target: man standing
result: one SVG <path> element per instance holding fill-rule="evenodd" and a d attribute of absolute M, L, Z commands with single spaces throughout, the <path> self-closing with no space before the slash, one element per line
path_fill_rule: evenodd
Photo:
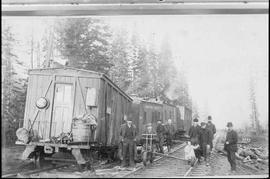
<path fill-rule="evenodd" d="M 199 138 L 200 145 L 202 152 L 203 158 L 204 156 L 204 161 L 206 162 L 206 166 L 209 166 L 208 156 L 210 148 L 211 138 L 211 132 L 210 130 L 206 128 L 206 124 L 205 122 L 201 122 L 201 128 Z"/>
<path fill-rule="evenodd" d="M 121 161 L 123 160 L 123 144 L 122 139 L 120 139 L 118 149 L 118 154 Z M 127 116 L 128 115 L 124 114 L 123 118 L 122 122 L 123 120 L 123 124 L 121 124 L 120 129 L 124 128 L 125 124 L 126 126 L 127 120 Z"/>
<path fill-rule="evenodd" d="M 164 153 L 163 149 L 164 137 L 165 132 L 165 128 L 160 119 L 159 121 L 158 119 L 156 131 L 157 135 L 158 143 L 158 148 L 160 153 Z"/>
<path fill-rule="evenodd" d="M 134 148 L 136 140 L 136 134 L 137 136 L 136 130 L 136 126 L 132 124 L 132 120 L 130 115 L 129 118 L 127 120 L 126 124 L 121 126 L 120 135 L 120 140 L 122 141 L 123 145 L 123 154 L 122 167 L 123 167 L 127 166 L 126 159 L 129 158 L 129 163 L 127 164 L 131 167 L 135 167 L 135 162 L 134 160 L 135 156 L 135 152 Z M 127 155 L 129 152 L 129 156 Z"/>
<path fill-rule="evenodd" d="M 168 124 L 166 126 L 166 135 L 167 133 L 166 138 L 168 150 L 168 152 L 170 152 L 172 145 L 172 141 L 174 133 L 175 133 L 175 129 L 172 123 L 172 120 L 170 119 L 168 119 Z"/>
<path fill-rule="evenodd" d="M 211 140 L 210 147 L 210 151 L 212 151 L 213 147 L 213 142 L 214 136 L 216 132 L 216 128 L 214 124 L 212 122 L 212 117 L 210 116 L 208 116 L 208 120 L 207 127 L 211 132 Z"/>
<path fill-rule="evenodd" d="M 199 125 L 198 124 L 198 120 L 196 117 L 193 121 L 193 124 L 189 130 L 188 135 L 190 136 L 190 140 L 191 144 L 192 145 L 194 146 L 199 145 L 199 141 L 200 131 L 201 129 Z M 199 163 L 200 161 L 200 151 L 199 149 L 195 149 L 194 151 L 196 158 L 198 158 Z"/>
<path fill-rule="evenodd" d="M 236 161 L 235 152 L 237 152 L 237 143 L 238 139 L 237 132 L 233 130 L 233 124 L 230 122 L 227 123 L 228 130 L 225 143 L 224 146 L 225 151 L 227 151 L 227 154 L 228 160 L 231 166 L 231 171 L 234 172 L 236 171 Z"/>

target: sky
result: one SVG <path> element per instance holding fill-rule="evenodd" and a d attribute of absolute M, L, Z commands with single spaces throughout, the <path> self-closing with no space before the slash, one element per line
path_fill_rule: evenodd
<path fill-rule="evenodd" d="M 200 121 L 206 120 L 207 115 L 211 115 L 217 128 L 225 128 L 227 122 L 233 122 L 236 128 L 242 127 L 250 121 L 249 117 L 251 109 L 249 99 L 249 80 L 251 76 L 256 80 L 255 90 L 260 122 L 265 126 L 268 125 L 268 23 L 268 15 L 174 15 L 170 16 L 122 16 L 100 17 L 114 29 L 125 29 L 130 32 L 136 31 L 146 44 L 153 38 L 157 49 L 163 38 L 168 38 L 172 50 L 174 62 L 177 68 L 185 71 L 189 87 L 189 92 L 193 100 L 197 105 L 199 109 Z M 10 22 L 14 27 L 14 33 L 25 42 L 25 33 L 32 33 L 29 27 L 34 26 L 35 38 L 39 39 L 41 34 L 44 33 L 44 18 L 42 19 L 11 19 Z M 19 51 L 23 51 L 23 48 L 18 48 Z"/>
<path fill-rule="evenodd" d="M 249 122 L 250 109 L 249 96 L 249 81 L 252 76 L 256 80 L 255 86 L 257 103 L 260 122 L 266 126 L 268 122 L 268 20 L 268 15 L 263 15 L 184 15 L 180 16 L 158 16 L 128 17 L 110 18 L 110 23 L 118 27 L 126 26 L 132 29 L 136 28 L 139 33 L 147 41 L 152 35 L 157 41 L 161 41 L 164 36 L 169 38 L 170 40 L 176 66 L 180 69 L 185 69 L 187 79 L 189 86 L 189 91 L 192 98 L 199 107 L 200 121 L 205 121 L 208 114 L 211 115 L 217 128 L 225 128 L 227 122 L 232 122 L 238 128 Z"/>

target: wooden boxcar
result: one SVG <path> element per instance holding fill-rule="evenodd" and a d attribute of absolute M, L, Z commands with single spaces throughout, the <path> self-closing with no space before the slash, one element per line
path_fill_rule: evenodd
<path fill-rule="evenodd" d="M 163 117 L 164 121 L 162 122 L 167 123 L 168 119 L 171 119 L 173 124 L 177 127 L 177 123 L 178 119 L 177 120 L 178 115 L 177 114 L 177 110 L 176 106 L 170 104 L 164 103 L 163 104 Z"/>
<path fill-rule="evenodd" d="M 154 130 L 156 130 L 157 122 L 159 119 L 163 120 L 163 105 L 160 103 L 147 101 L 139 98 L 133 98 L 133 101 L 132 106 L 130 112 L 132 114 L 134 121 L 134 123 L 137 127 L 139 137 L 140 136 L 146 128 L 146 124 L 151 123 L 152 123 L 153 129 Z"/>
<path fill-rule="evenodd" d="M 119 141 L 120 125 L 121 125 L 124 114 L 127 114 L 133 100 L 117 86 L 104 74 L 91 71 L 72 68 L 49 68 L 47 69 L 34 69 L 29 71 L 29 77 L 24 120 L 23 124 L 23 128 L 30 130 L 36 131 L 38 136 L 38 140 L 31 141 L 28 145 L 59 147 L 70 149 L 75 148 L 88 149 L 93 146 L 117 146 Z M 92 141 L 80 145 L 62 144 L 56 144 L 50 141 L 52 138 L 58 136 L 62 133 L 72 132 L 72 126 L 73 118 L 86 113 L 86 106 L 92 106 L 92 114 L 97 118 L 97 127 L 94 134 L 90 137 Z M 50 105 L 45 109 L 38 109 L 36 106 L 36 101 L 42 97 L 46 98 Z"/>
<path fill-rule="evenodd" d="M 131 113 L 133 114 L 135 120 L 134 121 L 134 122 L 137 127 L 138 133 L 140 136 L 145 129 L 146 124 L 151 123 L 153 127 L 153 130 L 156 130 L 157 122 L 159 119 L 165 124 L 167 124 L 168 119 L 171 119 L 173 124 L 174 125 L 176 130 L 182 129 L 183 131 L 184 127 L 184 123 L 181 119 L 179 108 L 173 105 L 161 102 L 149 101 L 141 99 L 142 98 L 133 97 L 133 101 L 131 109 Z"/>
<path fill-rule="evenodd" d="M 191 126 L 192 122 L 192 110 L 184 106 L 177 106 L 179 109 L 181 114 L 181 118 L 180 122 L 183 123 L 183 130 L 187 133 L 189 130 Z"/>

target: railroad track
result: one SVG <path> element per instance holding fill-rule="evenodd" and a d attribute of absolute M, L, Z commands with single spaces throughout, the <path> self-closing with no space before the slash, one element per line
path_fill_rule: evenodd
<path fill-rule="evenodd" d="M 57 164 L 59 165 L 54 165 L 46 167 L 39 169 L 30 170 L 24 171 L 16 171 L 12 172 L 2 175 L 2 178 L 12 178 L 20 176 L 23 177 L 27 177 L 32 174 L 40 173 L 41 172 L 48 171 L 61 168 L 68 166 L 68 164 Z"/>
<path fill-rule="evenodd" d="M 238 175 L 245 176 L 256 175 L 260 175 L 260 171 L 250 168 L 242 163 L 237 162 L 237 173 L 231 173 L 229 164 L 227 160 L 227 157 L 216 152 L 213 152 L 210 156 L 209 166 L 206 166 L 204 162 L 200 163 L 202 164 L 195 163 L 194 167 L 189 166 L 186 161 L 180 160 L 175 159 L 177 158 L 184 158 L 184 149 L 183 151 L 185 145 L 182 145 L 169 154 L 175 157 L 173 160 L 173 157 L 161 157 L 155 160 L 153 164 L 146 167 L 142 166 L 133 171 L 127 172 L 124 174 L 114 176 L 117 177 L 139 178 L 141 177 L 145 178 L 166 177 L 190 177 L 213 176 L 217 176 Z"/>
<path fill-rule="evenodd" d="M 213 176 L 222 176 L 231 175 L 228 169 L 230 168 L 227 159 L 227 157 L 217 152 L 213 152 L 210 157 L 210 166 L 206 166 L 204 163 L 200 164 L 195 163 L 194 167 L 192 167 L 184 160 L 178 160 L 184 158 L 184 151 L 185 143 L 176 146 L 168 155 L 171 157 L 162 156 L 156 158 L 152 164 L 145 167 L 142 163 L 138 164 L 136 169 L 131 171 L 125 170 L 121 171 L 110 167 L 102 169 L 99 167 L 96 168 L 96 172 L 91 174 L 93 174 L 100 177 L 98 170 L 102 172 L 107 171 L 107 177 L 118 178 L 128 178 L 141 177 L 145 178 L 164 177 L 190 177 Z M 41 173 L 45 172 L 49 173 L 50 172 L 54 173 L 60 172 L 59 176 L 68 175 L 74 173 L 69 166 L 71 164 L 59 164 L 55 166 L 50 166 L 46 167 L 46 168 L 22 172 L 16 172 L 8 174 L 2 175 L 3 178 L 9 178 L 18 176 L 21 177 L 26 177 L 35 175 Z M 237 172 L 233 175 L 243 175 L 241 176 L 250 175 L 259 175 L 260 171 L 250 168 L 246 166 L 238 161 L 237 164 Z M 56 169 L 58 170 L 52 172 L 52 170 Z M 53 174 L 50 176 L 58 176 Z M 80 177 L 79 173 L 76 177 Z"/>
<path fill-rule="evenodd" d="M 168 154 L 172 157 L 168 157 L 164 156 L 156 158 L 152 164 L 148 166 L 144 167 L 142 164 L 133 171 L 126 172 L 126 173 L 114 176 L 115 177 L 119 177 L 124 178 L 128 177 L 131 178 L 135 177 L 138 178 L 143 177 L 141 178 L 150 177 L 154 178 L 157 177 L 172 177 L 187 176 L 190 171 L 194 168 L 187 164 L 187 161 L 181 160 L 176 159 L 179 158 L 184 158 L 184 147 L 187 145 L 184 143 L 178 146 L 174 149 Z M 163 172 L 166 171 L 166 173 Z"/>
<path fill-rule="evenodd" d="M 233 173 L 230 172 L 230 167 L 226 156 L 224 156 L 224 153 L 221 154 L 217 152 L 213 152 L 210 156 L 210 164 L 208 167 L 203 163 L 200 165 L 196 165 L 187 176 L 188 177 L 210 176 L 218 176 L 237 175 L 245 176 L 248 175 L 260 175 L 260 171 L 249 167 L 242 163 L 238 161 L 237 162 L 237 172 Z"/>

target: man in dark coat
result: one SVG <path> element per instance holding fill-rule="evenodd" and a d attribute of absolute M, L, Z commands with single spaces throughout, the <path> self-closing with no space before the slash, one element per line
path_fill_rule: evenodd
<path fill-rule="evenodd" d="M 229 162 L 231 166 L 231 171 L 234 172 L 236 171 L 236 161 L 235 152 L 237 152 L 237 143 L 238 139 L 237 132 L 233 130 L 233 126 L 231 122 L 228 122 L 227 124 L 228 130 L 225 143 L 224 146 L 225 151 L 227 151 L 227 157 Z"/>
<path fill-rule="evenodd" d="M 166 131 L 165 132 L 165 128 L 161 121 L 162 120 L 158 120 L 156 130 L 158 142 L 158 148 L 160 153 L 164 153 L 163 149 L 164 139 L 164 135 Z"/>
<path fill-rule="evenodd" d="M 118 155 L 121 161 L 123 160 L 123 143 L 121 139 L 120 138 L 118 149 Z M 127 121 L 127 116 L 126 113 L 123 117 L 123 124 L 121 124 L 120 129 L 120 130 L 126 125 Z"/>
<path fill-rule="evenodd" d="M 214 124 L 212 122 L 212 117 L 210 116 L 208 116 L 208 120 L 207 127 L 211 132 L 212 133 L 211 138 L 210 148 L 211 152 L 213 148 L 213 142 L 214 136 L 216 132 L 216 128 Z"/>
<path fill-rule="evenodd" d="M 193 124 L 189 130 L 188 135 L 190 136 L 190 140 L 191 144 L 192 145 L 194 146 L 199 145 L 199 137 L 201 128 L 200 127 L 198 124 L 198 119 L 196 118 L 194 119 L 193 120 Z M 199 163 L 200 161 L 200 149 L 194 149 L 194 152 L 197 159 L 198 157 Z"/>
<path fill-rule="evenodd" d="M 120 140 L 122 141 L 123 145 L 123 159 L 121 164 L 123 168 L 124 167 L 127 166 L 126 161 L 127 158 L 129 158 L 129 164 L 127 164 L 131 167 L 135 167 L 135 162 L 134 160 L 135 156 L 135 152 L 134 147 L 136 144 L 136 139 L 137 135 L 136 130 L 136 126 L 132 124 L 132 120 L 130 116 L 127 120 L 126 124 L 122 125 L 120 131 Z M 127 155 L 128 154 L 130 155 Z"/>
<path fill-rule="evenodd" d="M 202 154 L 206 163 L 207 166 L 209 166 L 208 159 L 209 152 L 210 148 L 211 138 L 211 132 L 210 130 L 206 128 L 206 124 L 205 122 L 201 122 L 201 128 L 199 138 L 200 147 L 202 151 Z"/>
<path fill-rule="evenodd" d="M 170 152 L 172 145 L 172 140 L 175 133 L 175 129 L 172 123 L 172 120 L 170 119 L 168 119 L 168 123 L 165 128 L 166 128 L 166 138 L 168 150 L 168 152 Z"/>

